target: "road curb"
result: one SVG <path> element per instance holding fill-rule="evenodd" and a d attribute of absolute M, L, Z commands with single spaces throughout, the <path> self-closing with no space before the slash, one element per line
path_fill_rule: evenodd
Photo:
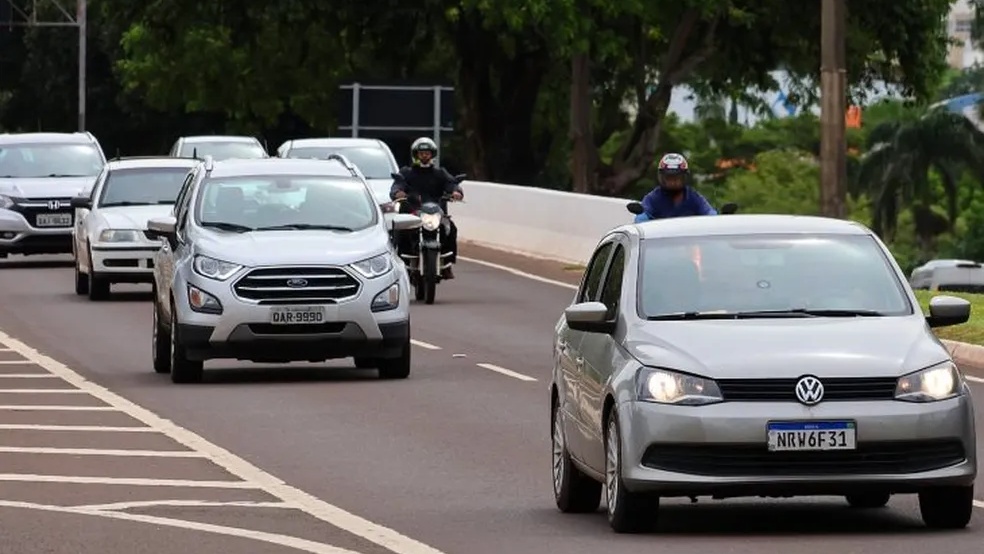
<path fill-rule="evenodd" d="M 984 368 L 984 346 L 949 340 L 941 339 L 941 341 L 948 350 L 956 363 L 968 365 L 980 368 Z"/>

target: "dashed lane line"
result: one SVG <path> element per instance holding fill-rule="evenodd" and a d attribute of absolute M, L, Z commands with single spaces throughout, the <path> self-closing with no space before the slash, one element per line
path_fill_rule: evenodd
<path fill-rule="evenodd" d="M 485 363 L 477 363 L 476 366 L 507 376 L 523 381 L 532 382 L 538 380 L 534 378 L 493 364 Z"/>
<path fill-rule="evenodd" d="M 58 376 L 53 374 L 47 373 L 0 373 L 0 378 L 19 379 L 47 378 L 59 378 Z"/>
<path fill-rule="evenodd" d="M 984 378 L 968 375 L 964 375 L 964 378 L 969 381 L 976 383 L 984 383 Z"/>
<path fill-rule="evenodd" d="M 56 425 L 34 424 L 0 424 L 0 430 L 18 430 L 41 431 L 59 431 L 94 432 L 112 432 L 135 433 L 160 433 L 151 427 L 135 426 L 101 426 L 79 425 Z"/>
<path fill-rule="evenodd" d="M 76 448 L 42 447 L 20 447 L 0 446 L 0 453 L 29 454 L 71 455 L 84 456 L 142 457 L 177 458 L 208 458 L 205 454 L 200 452 L 175 450 L 168 451 L 127 449 L 98 449 Z"/>
<path fill-rule="evenodd" d="M 112 406 L 84 406 L 62 405 L 31 405 L 0 405 L 0 411 L 105 411 L 113 411 L 122 412 L 124 411 Z"/>
<path fill-rule="evenodd" d="M 549 284 L 576 291 L 579 287 L 560 281 L 547 278 L 519 270 L 514 268 L 477 259 L 459 256 L 458 259 L 464 261 L 506 272 L 521 277 L 543 283 Z"/>
<path fill-rule="evenodd" d="M 49 409 L 104 411 L 120 411 L 192 450 L 205 454 L 206 458 L 243 481 L 195 481 L 15 474 L 0 474 L 0 481 L 45 482 L 142 486 L 168 486 L 255 489 L 261 490 L 328 524 L 399 554 L 445 554 L 439 550 L 396 531 L 353 514 L 288 484 L 229 451 L 93 382 L 70 368 L 5 333 L 0 332 L 0 342 L 23 357 L 109 405 L 105 407 L 53 406 L 30 407 L 20 406 L 0 406 L 4 410 L 31 409 L 40 410 Z M 66 509 L 71 512 L 194 529 L 251 538 L 288 546 L 292 545 L 299 549 L 321 554 L 352 554 L 344 550 L 299 539 L 233 528 L 109 511 Z M 0 502 L 0 506 L 21 507 L 27 509 L 53 510 L 53 507 L 27 503 Z M 293 543 L 276 542 L 286 540 Z"/>
<path fill-rule="evenodd" d="M 0 365 L 32 365 L 32 362 L 28 360 L 0 360 Z"/>
<path fill-rule="evenodd" d="M 438 346 L 422 341 L 414 339 L 411 339 L 411 344 L 425 349 L 432 350 L 441 350 L 442 348 Z"/>
<path fill-rule="evenodd" d="M 293 505 L 283 502 L 245 501 L 230 501 L 226 502 L 220 501 L 192 500 L 149 500 L 147 501 L 137 501 L 102 504 L 78 505 L 73 507 L 91 510 L 125 510 L 137 508 L 158 507 L 233 507 L 266 508 L 295 509 Z"/>
<path fill-rule="evenodd" d="M 86 392 L 80 389 L 74 388 L 72 389 L 0 389 L 0 394 L 87 394 Z"/>

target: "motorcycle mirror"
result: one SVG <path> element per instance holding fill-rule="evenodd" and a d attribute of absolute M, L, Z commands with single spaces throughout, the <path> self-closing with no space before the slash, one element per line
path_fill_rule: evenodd
<path fill-rule="evenodd" d="M 391 172 L 391 177 L 393 177 L 395 179 L 402 179 L 402 175 L 399 173 L 395 172 Z"/>
<path fill-rule="evenodd" d="M 722 206 L 721 210 L 721 214 L 735 214 L 739 206 L 735 203 L 727 203 Z"/>
<path fill-rule="evenodd" d="M 632 201 L 626 205 L 626 209 L 631 213 L 638 215 L 644 213 L 644 208 L 641 203 L 636 201 Z"/>
<path fill-rule="evenodd" d="M 459 182 L 464 180 L 467 176 L 467 174 L 459 174 L 454 176 L 454 179 Z"/>

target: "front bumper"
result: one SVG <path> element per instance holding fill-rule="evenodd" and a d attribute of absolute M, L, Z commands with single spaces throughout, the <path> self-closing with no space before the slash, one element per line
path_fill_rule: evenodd
<path fill-rule="evenodd" d="M 35 227 L 28 223 L 23 215 L 12 210 L 0 209 L 0 253 L 15 254 L 60 254 L 72 252 L 72 226 L 58 227 Z"/>
<path fill-rule="evenodd" d="M 102 278 L 117 282 L 149 283 L 153 281 L 154 255 L 159 251 L 160 245 L 149 245 L 103 246 L 93 245 L 91 249 L 91 263 L 90 272 Z"/>
<path fill-rule="evenodd" d="M 671 406 L 642 402 L 625 402 L 618 407 L 623 439 L 623 476 L 627 490 L 652 491 L 664 496 L 841 495 L 866 489 L 900 493 L 916 492 L 928 486 L 973 484 L 977 471 L 974 413 L 969 394 L 949 400 L 922 404 L 897 401 L 830 402 L 810 407 L 785 402 L 734 402 L 698 407 Z M 778 421 L 856 421 L 857 451 L 770 452 L 767 447 L 767 423 Z"/>

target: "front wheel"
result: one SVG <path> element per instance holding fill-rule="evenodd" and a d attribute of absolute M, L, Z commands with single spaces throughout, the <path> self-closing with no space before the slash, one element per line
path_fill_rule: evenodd
<path fill-rule="evenodd" d="M 378 371 L 379 378 L 388 380 L 395 379 L 405 379 L 409 376 L 411 369 L 411 345 L 409 337 L 402 347 L 400 356 L 396 358 L 386 358 L 380 359 L 376 362 Z"/>
<path fill-rule="evenodd" d="M 439 252 L 436 250 L 425 250 L 422 256 L 423 262 L 423 270 L 421 278 L 424 292 L 424 300 L 426 304 L 433 304 L 436 297 L 436 288 L 438 276 L 438 264 Z"/>
<path fill-rule="evenodd" d="M 605 483 L 608 521 L 612 529 L 617 533 L 637 533 L 646 531 L 655 521 L 658 515 L 659 501 L 658 496 L 644 493 L 634 493 L 627 490 L 622 477 L 621 439 L 618 416 L 613 407 L 608 418 L 607 430 L 604 435 L 605 445 Z"/>
<path fill-rule="evenodd" d="M 921 515 L 926 527 L 941 529 L 958 529 L 966 527 L 969 523 L 974 509 L 974 486 L 944 486 L 921 491 L 918 496 Z"/>

